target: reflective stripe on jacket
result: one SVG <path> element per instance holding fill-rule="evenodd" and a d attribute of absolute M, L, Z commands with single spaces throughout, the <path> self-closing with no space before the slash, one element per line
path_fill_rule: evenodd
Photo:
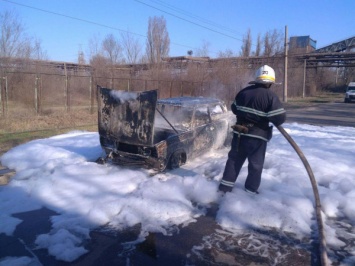
<path fill-rule="evenodd" d="M 268 89 L 257 84 L 249 86 L 240 91 L 236 96 L 231 108 L 233 113 L 237 116 L 237 124 L 251 123 L 255 125 L 250 128 L 247 134 L 239 133 L 245 136 L 260 138 L 267 141 L 271 139 L 272 133 L 272 128 L 268 127 L 270 122 L 276 126 L 282 125 L 286 119 L 286 112 L 281 102 L 275 93 L 269 89 Z"/>

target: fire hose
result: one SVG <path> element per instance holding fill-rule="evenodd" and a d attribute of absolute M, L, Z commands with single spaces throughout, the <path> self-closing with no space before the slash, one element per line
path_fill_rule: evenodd
<path fill-rule="evenodd" d="M 291 145 L 294 149 L 302 161 L 306 169 L 310 179 L 312 185 L 315 202 L 316 215 L 318 227 L 319 241 L 319 248 L 321 264 L 323 266 L 329 266 L 328 261 L 326 243 L 324 228 L 322 219 L 321 210 L 321 204 L 316 181 L 311 168 L 306 158 L 301 150 L 296 143 L 281 125 L 276 127 Z"/>

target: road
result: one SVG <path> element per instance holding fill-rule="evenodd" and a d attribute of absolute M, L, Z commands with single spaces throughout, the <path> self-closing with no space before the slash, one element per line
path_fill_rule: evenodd
<path fill-rule="evenodd" d="M 305 124 L 319 125 L 328 126 L 340 126 L 355 127 L 355 103 L 348 103 L 335 102 L 331 103 L 318 104 L 313 106 L 301 108 L 286 108 L 287 112 L 287 120 L 286 122 L 290 123 L 295 122 Z"/>
<path fill-rule="evenodd" d="M 310 244 L 301 244 L 290 236 L 283 235 L 270 231 L 254 231 L 235 236 L 227 236 L 215 221 L 215 216 L 218 209 L 218 205 L 213 205 L 207 211 L 206 215 L 198 218 L 196 222 L 179 229 L 179 232 L 171 236 L 165 236 L 161 234 L 150 234 L 144 242 L 139 244 L 134 247 L 125 245 L 123 243 L 135 240 L 139 233 L 139 226 L 123 232 L 115 232 L 99 229 L 90 233 L 91 240 L 86 247 L 90 252 L 71 263 L 60 262 L 49 256 L 46 250 L 35 249 L 33 243 L 37 235 L 49 231 L 51 227 L 50 217 L 56 214 L 49 209 L 44 209 L 13 215 L 24 221 L 16 227 L 13 237 L 0 234 L 0 259 L 9 256 L 17 257 L 24 256 L 35 258 L 38 263 L 33 265 L 154 265 L 268 265 L 274 264 L 276 256 L 282 263 L 274 265 L 319 265 L 319 260 L 316 256 L 318 248 L 310 239 Z M 295 108 L 291 106 L 285 105 L 287 112 L 287 124 L 292 122 L 329 126 L 346 126 L 355 127 L 355 104 L 348 104 L 335 102 L 315 105 L 303 108 Z M 237 244 L 251 238 L 256 239 L 263 245 L 271 246 L 275 253 L 272 258 L 266 258 L 257 254 L 251 254 Z M 193 251 L 194 247 L 199 247 Z"/>

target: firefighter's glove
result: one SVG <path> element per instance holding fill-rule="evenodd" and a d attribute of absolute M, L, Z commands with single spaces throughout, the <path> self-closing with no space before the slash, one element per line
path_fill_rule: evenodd
<path fill-rule="evenodd" d="M 236 124 L 230 127 L 235 131 L 239 133 L 247 134 L 249 129 L 246 126 L 238 124 Z"/>

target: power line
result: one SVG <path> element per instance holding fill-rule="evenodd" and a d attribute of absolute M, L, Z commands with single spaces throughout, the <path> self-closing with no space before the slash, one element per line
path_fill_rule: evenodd
<path fill-rule="evenodd" d="M 186 16 L 196 19 L 202 22 L 221 29 L 224 30 L 228 31 L 235 34 L 242 35 L 244 35 L 243 34 L 227 27 L 212 21 L 184 10 L 169 4 L 162 2 L 164 1 L 156 0 L 150 0 L 150 1 L 159 5 L 161 5 L 167 8 L 175 11 Z"/>
<path fill-rule="evenodd" d="M 227 34 L 221 32 L 210 28 L 194 22 L 190 20 L 186 19 L 171 13 L 161 9 L 148 4 L 143 2 L 139 0 L 135 0 L 135 1 L 147 6 L 148 6 L 154 9 L 158 10 L 162 12 L 170 15 L 179 19 L 190 23 L 200 27 L 227 37 L 240 41 L 244 41 L 240 39 Z"/>
<path fill-rule="evenodd" d="M 2 1 L 10 3 L 16 5 L 24 7 L 38 11 L 58 16 L 67 18 L 94 25 L 110 29 L 117 31 L 128 33 L 136 35 L 140 37 L 147 38 L 147 37 L 148 36 L 137 33 L 131 32 L 115 27 L 107 25 L 93 21 L 85 19 L 75 17 L 55 12 L 35 7 L 23 4 L 8 0 L 2 0 Z M 192 49 L 196 49 L 197 48 L 193 47 L 187 45 L 171 42 L 171 44 Z"/>
<path fill-rule="evenodd" d="M 141 34 L 130 32 L 111 26 L 110 26 L 96 22 L 84 19 L 71 16 L 55 12 L 39 8 L 23 4 L 15 2 L 8 0 L 2 0 L 2 1 L 17 5 L 28 8 L 46 13 L 52 14 L 54 15 L 63 17 L 79 21 L 91 24 L 102 27 L 109 28 L 115 30 L 133 34 L 137 35 L 141 37 L 145 37 L 146 39 L 146 36 Z"/>

